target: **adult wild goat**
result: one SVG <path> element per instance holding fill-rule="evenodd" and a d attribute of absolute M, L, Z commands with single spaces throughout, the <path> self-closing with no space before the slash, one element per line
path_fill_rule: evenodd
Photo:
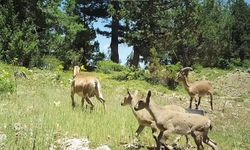
<path fill-rule="evenodd" d="M 158 136 L 156 123 L 155 122 L 153 118 L 147 110 L 145 109 L 139 111 L 135 111 L 134 108 L 134 107 L 140 99 L 140 98 L 137 93 L 138 93 L 137 90 L 134 94 L 130 94 L 129 90 L 127 90 L 127 97 L 126 95 L 121 103 L 121 106 L 125 106 L 128 105 L 130 106 L 133 113 L 138 122 L 139 125 L 136 131 L 136 137 L 138 137 L 141 132 L 142 132 L 145 127 L 150 127 L 152 131 L 153 137 L 157 144 L 157 136 Z M 179 106 L 175 105 L 166 105 L 162 107 L 167 110 L 171 110 L 173 111 L 186 113 L 185 109 Z M 189 144 L 188 142 L 188 138 L 186 135 L 186 146 L 190 145 Z M 181 138 L 179 137 L 174 141 L 177 141 Z"/>
<path fill-rule="evenodd" d="M 177 76 L 177 81 L 182 82 L 184 86 L 190 97 L 190 103 L 189 107 L 191 110 L 192 106 L 192 100 L 195 99 L 195 102 L 197 102 L 196 98 L 198 97 L 198 104 L 196 103 L 196 108 L 197 110 L 200 104 L 201 97 L 205 96 L 206 95 L 210 95 L 210 100 L 211 110 L 213 110 L 213 88 L 211 82 L 207 80 L 197 81 L 193 83 L 189 83 L 188 78 L 188 72 L 193 70 L 192 69 L 191 67 L 187 67 L 182 69 L 181 70 Z"/>
<path fill-rule="evenodd" d="M 173 149 L 171 146 L 165 143 L 169 136 L 174 133 L 176 134 L 185 135 L 191 135 L 194 139 L 195 142 L 197 146 L 197 150 L 202 150 L 204 149 L 203 144 L 203 142 L 209 146 L 214 150 L 217 150 L 217 144 L 208 137 L 208 132 L 212 129 L 211 120 L 204 116 L 203 116 L 196 114 L 183 113 L 179 112 L 171 111 L 167 110 L 160 106 L 153 103 L 151 99 L 151 91 L 148 91 L 147 98 L 146 96 L 146 101 L 140 100 L 134 107 L 135 111 L 139 111 L 140 110 L 145 109 L 151 114 L 155 121 L 157 126 L 160 131 L 157 142 L 157 150 L 161 150 L 160 149 L 162 145 L 167 149 Z"/>
<path fill-rule="evenodd" d="M 73 109 L 75 107 L 75 103 L 74 98 L 75 93 L 81 97 L 82 97 L 81 103 L 82 101 L 82 107 L 84 107 L 84 101 L 86 98 L 87 103 L 91 105 L 91 110 L 93 110 L 94 106 L 90 99 L 90 97 L 92 97 L 96 96 L 96 97 L 103 105 L 105 111 L 105 101 L 102 95 L 101 90 L 101 85 L 99 81 L 96 77 L 90 76 L 85 76 L 80 74 L 80 67 L 78 66 L 74 66 L 74 72 L 73 79 L 71 82 L 71 93 L 72 105 Z"/>

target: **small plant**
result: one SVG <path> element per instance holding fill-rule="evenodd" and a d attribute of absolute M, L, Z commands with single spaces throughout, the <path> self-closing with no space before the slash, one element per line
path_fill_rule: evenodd
<path fill-rule="evenodd" d="M 8 72 L 4 70 L 1 70 L 0 75 L 0 94 L 7 93 L 13 93 L 15 90 L 15 86 L 14 81 L 11 80 L 11 74 Z"/>
<path fill-rule="evenodd" d="M 59 60 L 53 56 L 45 56 L 42 60 L 43 63 L 42 68 L 45 69 L 52 71 L 59 71 L 60 69 L 60 72 L 63 68 L 63 62 Z"/>
<path fill-rule="evenodd" d="M 145 80 L 147 75 L 146 74 L 145 70 L 140 69 L 132 67 L 132 68 L 127 69 L 120 72 L 116 75 L 113 78 L 117 80 Z"/>
<path fill-rule="evenodd" d="M 107 74 L 114 72 L 117 72 L 122 71 L 127 69 L 126 67 L 119 64 L 115 63 L 111 61 L 99 61 L 97 64 L 97 71 L 100 72 Z"/>
<path fill-rule="evenodd" d="M 196 71 L 194 72 L 200 73 L 203 68 L 204 67 L 200 64 L 196 63 L 193 65 L 192 64 L 192 68 Z"/>
<path fill-rule="evenodd" d="M 247 59 L 243 61 L 242 67 L 245 68 L 249 69 L 250 67 L 250 59 Z"/>
<path fill-rule="evenodd" d="M 220 58 L 218 63 L 217 66 L 222 69 L 230 69 L 230 64 L 229 60 L 222 58 Z"/>

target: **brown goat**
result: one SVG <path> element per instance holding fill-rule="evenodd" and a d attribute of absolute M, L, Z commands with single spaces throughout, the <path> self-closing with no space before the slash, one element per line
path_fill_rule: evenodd
<path fill-rule="evenodd" d="M 173 148 L 164 142 L 168 139 L 169 135 L 173 133 L 183 135 L 191 135 L 194 139 L 198 150 L 202 150 L 204 149 L 203 144 L 203 142 L 208 145 L 214 150 L 217 150 L 217 144 L 213 141 L 209 139 L 208 134 L 209 130 L 213 129 L 212 128 L 211 122 L 207 117 L 196 114 L 183 113 L 179 112 L 171 111 L 167 110 L 164 108 L 155 104 L 150 100 L 151 98 L 151 91 L 148 91 L 147 97 L 146 98 L 146 102 L 142 100 L 139 101 L 134 107 L 135 111 L 139 111 L 140 110 L 145 109 L 151 114 L 155 121 L 158 128 L 159 130 L 160 128 L 160 133 L 157 140 L 157 150 L 160 150 L 162 144 L 166 149 L 171 149 Z"/>
<path fill-rule="evenodd" d="M 192 102 L 194 98 L 196 103 L 196 108 L 197 110 L 200 104 L 201 97 L 205 96 L 206 95 L 210 95 L 210 100 L 211 110 L 213 110 L 213 88 L 211 82 L 207 80 L 197 81 L 193 83 L 189 83 L 188 80 L 188 72 L 190 69 L 190 67 L 186 67 L 181 70 L 177 76 L 177 81 L 182 82 L 184 86 L 190 97 L 190 103 L 189 107 L 191 110 L 192 106 Z M 198 105 L 197 102 L 197 97 L 199 98 L 198 101 Z"/>
<path fill-rule="evenodd" d="M 101 90 L 101 86 L 99 81 L 96 77 L 90 76 L 85 76 L 80 74 L 80 67 L 78 66 L 74 66 L 74 72 L 73 79 L 71 82 L 71 93 L 72 105 L 73 109 L 75 106 L 74 95 L 76 94 L 83 98 L 82 99 L 81 101 L 82 103 L 82 107 L 84 107 L 84 101 L 86 98 L 87 103 L 91 105 L 91 110 L 93 110 L 94 106 L 90 99 L 91 97 L 96 96 L 96 97 L 103 105 L 105 111 L 105 101 L 102 95 Z"/>
<path fill-rule="evenodd" d="M 137 95 L 137 90 L 133 95 L 131 94 L 130 93 L 128 89 L 127 92 L 128 95 L 123 98 L 125 99 L 121 102 L 121 106 L 125 106 L 128 105 L 130 106 L 133 113 L 138 122 L 139 126 L 136 131 L 136 137 L 138 137 L 141 132 L 142 132 L 145 127 L 150 127 L 152 131 L 153 137 L 157 143 L 157 138 L 158 134 L 157 131 L 157 127 L 153 118 L 147 110 L 145 109 L 139 111 L 135 111 L 134 108 L 134 107 L 137 103 L 139 101 L 139 97 Z M 174 111 L 181 112 L 185 113 L 185 109 L 179 106 L 175 105 L 166 105 L 162 107 L 166 109 L 166 110 L 170 110 Z M 188 138 L 186 135 L 186 146 L 188 146 Z M 178 138 L 174 141 L 177 141 L 181 138 Z"/>

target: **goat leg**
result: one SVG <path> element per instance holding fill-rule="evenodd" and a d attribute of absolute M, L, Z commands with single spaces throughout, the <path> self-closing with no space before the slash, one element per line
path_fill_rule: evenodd
<path fill-rule="evenodd" d="M 105 109 L 106 105 L 105 107 L 105 101 L 101 96 L 100 98 L 98 94 L 97 97 L 97 99 L 103 104 L 104 110 L 105 112 L 106 108 Z"/>
<path fill-rule="evenodd" d="M 81 100 L 82 109 L 84 109 L 84 102 L 85 100 L 83 96 Z"/>
<path fill-rule="evenodd" d="M 73 110 L 75 107 L 74 94 L 75 93 L 71 93 L 72 106 Z"/>
<path fill-rule="evenodd" d="M 201 97 L 199 97 L 199 99 L 198 99 L 198 103 L 196 103 L 196 109 L 198 109 L 199 106 L 201 101 Z M 197 102 L 197 101 L 196 102 Z"/>
<path fill-rule="evenodd" d="M 213 110 L 213 96 L 212 92 L 209 92 L 210 96 L 210 100 L 211 110 Z"/>
<path fill-rule="evenodd" d="M 208 132 L 204 132 L 203 135 L 203 142 L 208 145 L 214 150 L 217 150 L 217 146 L 215 145 L 217 145 L 214 141 L 210 140 L 208 136 Z"/>
<path fill-rule="evenodd" d="M 202 142 L 202 140 L 201 135 L 196 132 L 192 131 L 191 134 L 191 135 L 193 138 L 197 146 L 197 150 L 203 150 L 204 148 Z"/>
<path fill-rule="evenodd" d="M 91 111 L 94 109 L 94 105 L 93 104 L 87 95 L 86 99 L 87 103 L 91 105 L 91 109 L 90 107 Z"/>
<path fill-rule="evenodd" d="M 161 146 L 161 142 L 160 141 L 163 135 L 163 131 L 160 131 L 159 135 L 158 136 L 158 140 L 156 140 L 156 146 L 157 144 L 156 150 L 160 150 Z"/>
<path fill-rule="evenodd" d="M 173 150 L 174 148 L 166 143 L 167 140 L 171 132 L 172 134 L 172 131 L 170 130 L 164 130 L 166 131 L 162 131 L 161 130 L 162 134 L 159 138 L 158 136 L 158 141 L 160 142 L 157 142 L 164 146 L 165 149 L 168 150 Z"/>
<path fill-rule="evenodd" d="M 138 137 L 145 127 L 146 126 L 140 125 L 139 126 L 136 131 L 136 135 L 134 136 Z"/>
<path fill-rule="evenodd" d="M 193 97 L 190 97 L 190 103 L 189 108 L 192 109 L 192 105 Z"/>

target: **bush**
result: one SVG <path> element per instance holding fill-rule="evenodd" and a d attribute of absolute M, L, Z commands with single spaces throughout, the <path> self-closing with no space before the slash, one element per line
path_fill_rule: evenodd
<path fill-rule="evenodd" d="M 230 64 L 229 60 L 222 58 L 220 58 L 218 62 L 217 66 L 222 69 L 229 69 L 230 68 Z"/>
<path fill-rule="evenodd" d="M 63 62 L 57 59 L 56 57 L 52 56 L 46 56 L 42 58 L 42 62 L 43 66 L 42 64 L 42 69 L 46 69 L 52 71 L 61 71 L 63 68 Z"/>
<path fill-rule="evenodd" d="M 147 76 L 145 70 L 140 69 L 132 67 L 132 68 L 127 69 L 120 72 L 113 77 L 114 79 L 119 80 L 146 80 Z"/>
<path fill-rule="evenodd" d="M 114 72 L 118 72 L 126 70 L 128 70 L 127 67 L 121 65 L 113 62 L 111 61 L 101 61 L 97 62 L 97 70 L 95 71 L 101 72 L 107 74 Z"/>
<path fill-rule="evenodd" d="M 249 69 L 250 67 L 250 60 L 248 59 L 247 59 L 243 61 L 242 66 L 244 68 Z"/>
<path fill-rule="evenodd" d="M 4 70 L 1 70 L 0 75 L 0 92 L 1 94 L 6 93 L 13 93 L 15 90 L 15 84 L 13 80 L 11 80 L 11 74 L 8 72 Z"/>
<path fill-rule="evenodd" d="M 233 66 L 240 67 L 244 64 L 239 60 L 241 59 L 231 59 L 230 66 Z"/>
<path fill-rule="evenodd" d="M 180 63 L 175 64 L 177 65 L 168 65 L 165 67 L 161 65 L 157 65 L 151 64 L 148 69 L 148 70 L 139 69 L 135 68 L 129 68 L 128 70 L 124 70 L 120 72 L 114 76 L 114 79 L 121 80 L 145 80 L 150 83 L 153 84 L 161 84 L 165 86 L 167 86 L 171 89 L 174 89 L 177 85 L 177 83 L 175 81 L 176 75 L 182 67 Z"/>
<path fill-rule="evenodd" d="M 203 67 L 201 64 L 195 63 L 196 64 L 192 65 L 192 68 L 196 71 L 194 72 L 200 73 L 202 71 Z"/>

